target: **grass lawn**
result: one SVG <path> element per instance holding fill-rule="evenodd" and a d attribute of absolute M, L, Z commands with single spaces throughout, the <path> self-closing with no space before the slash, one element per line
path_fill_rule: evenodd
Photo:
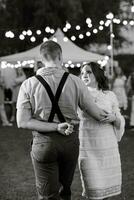
<path fill-rule="evenodd" d="M 14 127 L 9 128 L 7 127 L 0 127 L 0 200 L 36 200 L 36 192 L 34 178 L 33 170 L 30 158 L 30 141 L 32 137 L 31 132 L 18 129 L 15 124 Z M 134 155 L 133 148 L 134 150 L 134 132 L 127 130 L 119 146 L 121 155 L 123 175 L 123 179 L 122 194 L 110 199 L 113 200 L 134 200 Z M 80 200 L 81 189 L 81 185 L 80 181 L 78 168 L 76 168 L 74 179 L 72 186 L 72 194 L 73 192 L 72 200 Z"/>

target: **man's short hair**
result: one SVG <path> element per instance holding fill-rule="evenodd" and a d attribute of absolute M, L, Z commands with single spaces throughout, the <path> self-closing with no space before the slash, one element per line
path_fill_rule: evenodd
<path fill-rule="evenodd" d="M 44 58 L 47 58 L 48 54 L 52 59 L 53 60 L 55 60 L 57 56 L 59 56 L 62 52 L 61 46 L 57 43 L 51 40 L 45 42 L 41 45 L 40 50 L 41 54 L 43 54 Z"/>

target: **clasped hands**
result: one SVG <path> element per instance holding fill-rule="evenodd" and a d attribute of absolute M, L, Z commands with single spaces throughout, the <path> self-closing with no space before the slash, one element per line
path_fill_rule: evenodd
<path fill-rule="evenodd" d="M 68 122 L 60 123 L 58 124 L 57 131 L 62 134 L 68 136 L 74 131 L 74 126 L 80 122 L 73 120 L 69 123 Z"/>

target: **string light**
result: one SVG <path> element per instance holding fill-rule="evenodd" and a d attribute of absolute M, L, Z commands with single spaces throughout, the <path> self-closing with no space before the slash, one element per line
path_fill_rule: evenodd
<path fill-rule="evenodd" d="M 101 69 L 102 68 L 107 64 L 107 60 L 100 60 L 99 59 L 98 64 L 100 64 Z"/>
<path fill-rule="evenodd" d="M 128 24 L 127 20 L 124 20 L 123 23 L 123 25 L 127 25 Z"/>
<path fill-rule="evenodd" d="M 134 5 L 132 5 L 131 8 L 131 12 L 134 12 Z"/>
<path fill-rule="evenodd" d="M 83 65 L 87 64 L 87 62 L 83 62 Z"/>
<path fill-rule="evenodd" d="M 25 38 L 23 34 L 22 34 L 19 36 L 20 40 L 24 40 Z"/>
<path fill-rule="evenodd" d="M 96 28 L 95 27 L 92 31 L 93 34 L 97 34 L 100 29 L 101 32 L 104 28 L 103 24 L 104 25 L 107 27 L 110 25 L 111 21 L 116 24 L 120 24 L 121 22 L 121 20 L 117 18 L 114 18 L 114 15 L 112 13 L 108 13 L 110 14 L 106 15 L 106 19 L 108 19 L 106 21 L 102 20 L 100 20 L 99 24 L 98 29 Z M 30 30 L 23 30 L 19 37 L 20 40 L 24 40 L 26 35 L 30 36 L 32 35 L 32 31 Z M 8 31 L 6 32 L 5 33 L 5 37 L 10 38 L 11 38 L 11 39 L 15 37 L 15 35 L 12 31 Z M 122 23 L 123 25 L 127 25 L 134 26 L 134 20 L 126 21 L 128 20 L 123 20 Z M 45 29 L 46 32 L 49 33 L 54 34 L 55 30 L 50 28 L 48 25 Z M 71 24 L 67 22 L 65 27 L 63 29 L 64 32 L 67 32 L 70 27 L 71 29 Z M 87 23 L 88 28 L 91 28 L 93 25 L 90 23 L 92 22 L 90 18 L 87 18 L 86 21 L 88 24 Z M 70 38 L 73 42 L 74 41 L 76 40 L 76 36 L 72 35 L 74 36 L 70 36 Z M 36 34 L 38 35 L 42 34 L 41 30 L 36 30 Z M 91 36 L 91 34 L 88 30 L 85 34 L 87 37 Z M 84 35 L 83 34 L 79 34 L 79 39 L 84 39 Z M 80 25 L 76 25 L 76 30 L 80 30 L 81 29 Z M 33 41 L 36 40 L 36 37 L 34 40 L 31 36 L 32 39 L 30 39 L 31 42 L 35 42 Z M 48 39 L 43 39 L 43 41 L 45 41 Z M 66 42 L 66 39 L 65 40 Z"/>
<path fill-rule="evenodd" d="M 111 24 L 111 20 L 107 20 L 105 23 L 106 28 L 107 27 Z"/>
<path fill-rule="evenodd" d="M 74 64 L 71 64 L 70 67 L 73 68 L 75 67 Z"/>
<path fill-rule="evenodd" d="M 90 29 L 93 25 L 92 24 L 88 24 L 88 26 Z"/>
<path fill-rule="evenodd" d="M 64 42 L 67 42 L 69 40 L 67 39 L 69 38 L 65 37 L 63 38 Z"/>
<path fill-rule="evenodd" d="M 67 22 L 66 24 L 66 28 L 69 29 L 71 28 L 71 24 Z"/>
<path fill-rule="evenodd" d="M 122 21 L 119 19 L 114 17 L 113 13 L 108 13 L 110 14 L 106 15 L 106 20 L 100 20 L 98 28 L 95 28 L 91 30 L 92 32 L 92 34 L 96 34 L 100 31 L 98 30 L 102 31 L 105 27 L 104 26 L 104 24 L 107 28 L 112 22 L 116 24 L 121 24 L 121 23 L 125 26 L 127 25 L 134 26 L 134 20 L 122 20 Z M 30 29 L 28 30 L 23 30 L 19 37 L 20 40 L 24 40 L 26 35 L 31 36 L 30 41 L 35 43 L 36 39 L 34 36 L 32 36 L 32 31 Z M 15 35 L 12 31 L 9 31 L 5 32 L 5 37 L 10 38 L 14 38 L 15 36 Z M 11 67 L 16 67 L 16 68 L 21 66 L 25 66 L 25 63 L 17 64 L 18 65 L 9 64 L 9 63 L 2 66 Z M 90 18 L 87 18 L 86 21 L 88 29 L 93 27 L 92 22 Z M 54 34 L 55 30 L 50 28 L 48 25 L 45 29 L 45 32 L 48 33 Z M 71 28 L 71 24 L 67 22 L 66 25 L 67 26 L 63 28 L 63 31 L 66 32 Z M 75 41 L 77 36 L 73 35 L 69 37 L 73 41 Z M 88 31 L 84 34 L 88 37 L 91 36 L 91 32 L 89 31 Z M 80 38 L 78 39 L 84 39 L 84 36 L 85 35 L 80 33 L 78 37 Z M 75 28 L 75 29 L 79 31 L 81 29 L 80 25 L 76 25 Z M 36 30 L 36 34 L 39 35 L 43 34 L 42 33 L 41 30 Z M 107 47 L 108 50 L 111 50 L 113 46 L 109 45 Z M 66 67 L 72 64 L 73 67 L 73 64 L 71 60 L 70 62 L 72 63 L 66 63 Z M 43 38 L 43 42 L 47 41 L 48 39 L 49 38 L 45 37 Z M 68 40 L 68 38 L 66 37 L 63 38 L 64 42 L 67 42 Z M 57 42 L 57 38 L 54 37 L 52 40 L 56 42 Z M 113 38 L 116 36 L 112 33 L 110 36 Z M 79 63 L 77 67 L 81 65 Z M 104 64 L 106 61 L 103 62 L 103 63 Z M 31 66 L 33 67 L 32 64 Z"/>
<path fill-rule="evenodd" d="M 112 20 L 114 16 L 113 13 L 110 13 L 106 15 L 106 18 Z"/>
<path fill-rule="evenodd" d="M 55 36 L 52 40 L 55 42 L 57 42 L 57 38 Z"/>
<path fill-rule="evenodd" d="M 7 63 L 7 67 L 11 67 L 11 64 L 9 63 Z"/>
<path fill-rule="evenodd" d="M 134 21 L 132 20 L 128 23 L 132 26 L 134 25 Z"/>
<path fill-rule="evenodd" d="M 34 65 L 32 64 L 30 64 L 30 68 L 34 68 Z"/>
<path fill-rule="evenodd" d="M 108 61 L 109 59 L 108 55 L 107 57 L 106 55 L 104 59 Z"/>
<path fill-rule="evenodd" d="M 31 42 L 35 42 L 36 40 L 37 39 L 33 36 L 30 38 Z"/>
<path fill-rule="evenodd" d="M 96 34 L 98 33 L 98 30 L 97 29 L 93 29 L 93 33 Z"/>
<path fill-rule="evenodd" d="M 47 26 L 45 29 L 45 32 L 48 33 L 51 31 L 50 27 Z"/>
<path fill-rule="evenodd" d="M 104 21 L 102 20 L 98 23 L 100 23 L 100 25 L 104 25 Z"/>
<path fill-rule="evenodd" d="M 50 32 L 52 34 L 54 34 L 55 30 L 53 29 L 51 29 Z"/>
<path fill-rule="evenodd" d="M 81 67 L 81 64 L 79 63 L 76 64 L 77 67 Z"/>
<path fill-rule="evenodd" d="M 114 38 L 116 36 L 112 33 L 111 32 L 111 37 Z"/>
<path fill-rule="evenodd" d="M 27 35 L 27 33 L 25 30 L 23 31 L 22 32 L 23 35 Z"/>
<path fill-rule="evenodd" d="M 72 64 L 72 61 L 70 60 L 69 59 L 68 64 Z"/>
<path fill-rule="evenodd" d="M 76 30 L 80 30 L 80 26 L 78 24 L 76 27 Z"/>
<path fill-rule="evenodd" d="M 32 31 L 30 30 L 28 30 L 27 33 L 28 36 L 31 36 L 32 35 Z"/>
<path fill-rule="evenodd" d="M 108 50 L 111 50 L 112 48 L 111 44 L 110 46 L 109 44 L 107 47 Z"/>
<path fill-rule="evenodd" d="M 118 24 L 122 23 L 121 22 L 121 20 L 116 18 L 113 18 L 113 23 Z"/>
<path fill-rule="evenodd" d="M 76 37 L 75 36 L 71 36 L 71 40 L 74 41 L 76 40 Z"/>
<path fill-rule="evenodd" d="M 27 65 L 27 61 L 23 61 L 22 63 L 22 67 L 23 66 Z"/>
<path fill-rule="evenodd" d="M 15 64 L 9 63 L 6 61 L 2 61 L 1 64 L 1 68 L 8 68 L 6 67 L 14 68 L 23 67 L 27 67 L 29 66 L 30 68 L 34 68 L 35 64 L 35 60 L 25 60 L 23 61 L 17 61 L 17 63 Z M 67 69 L 69 67 L 74 68 L 75 66 L 77 67 L 81 67 L 82 64 L 86 64 L 88 62 L 76 63 L 72 63 L 71 59 L 70 61 L 69 59 L 68 63 L 64 63 L 64 65 Z M 108 56 L 104 56 L 106 57 L 102 60 L 96 61 L 100 63 L 105 63 L 105 65 L 106 65 L 109 59 L 109 58 Z"/>
<path fill-rule="evenodd" d="M 25 59 L 24 61 L 20 62 L 22 61 L 17 61 L 17 63 L 15 64 L 9 63 L 6 61 L 2 61 L 1 64 L 1 68 L 8 68 L 6 67 L 15 68 L 24 67 L 28 65 L 29 67 L 33 68 L 35 63 L 35 61 L 33 60 L 28 60 L 26 61 Z"/>
<path fill-rule="evenodd" d="M 68 30 L 65 26 L 63 29 L 64 32 L 67 32 Z"/>
<path fill-rule="evenodd" d="M 91 24 L 92 22 L 90 18 L 87 18 L 86 21 L 87 24 Z"/>
<path fill-rule="evenodd" d="M 103 30 L 105 28 L 103 26 L 99 26 L 99 30 Z"/>
<path fill-rule="evenodd" d="M 14 33 L 11 31 L 7 31 L 5 34 L 6 37 L 9 38 L 14 38 Z"/>
<path fill-rule="evenodd" d="M 49 38 L 45 37 L 43 38 L 43 42 L 45 42 L 49 40 L 47 39 Z"/>
<path fill-rule="evenodd" d="M 92 35 L 91 34 L 88 30 L 88 32 L 86 32 L 86 36 L 88 37 Z"/>
<path fill-rule="evenodd" d="M 79 34 L 79 38 L 82 39 L 84 38 L 84 35 L 83 34 Z"/>
<path fill-rule="evenodd" d="M 41 30 L 37 30 L 36 32 L 38 36 L 39 35 L 41 34 Z"/>
<path fill-rule="evenodd" d="M 66 63 L 65 66 L 67 69 L 69 66 L 69 64 Z"/>

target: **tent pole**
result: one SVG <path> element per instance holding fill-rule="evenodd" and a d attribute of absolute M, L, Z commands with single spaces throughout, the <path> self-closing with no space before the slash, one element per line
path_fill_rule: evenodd
<path fill-rule="evenodd" d="M 110 76 L 113 77 L 113 23 L 111 19 L 110 28 L 110 44 L 111 48 L 110 53 Z"/>

